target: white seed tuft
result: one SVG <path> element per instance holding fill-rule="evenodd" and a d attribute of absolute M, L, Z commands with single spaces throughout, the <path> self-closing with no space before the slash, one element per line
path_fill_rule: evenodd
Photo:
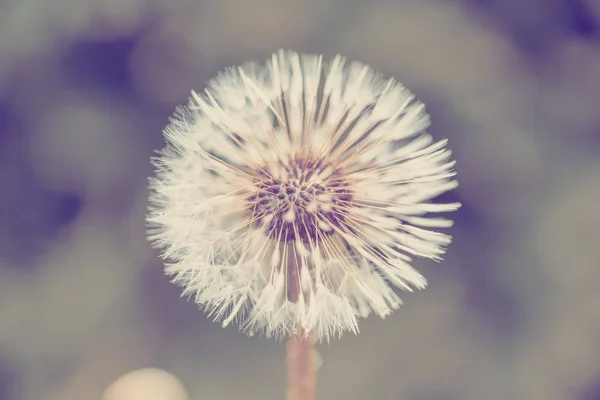
<path fill-rule="evenodd" d="M 148 237 L 162 252 L 167 274 L 212 317 L 225 325 L 236 323 L 250 335 L 261 332 L 283 338 L 301 329 L 325 341 L 346 331 L 358 333 L 358 319 L 372 313 L 384 318 L 402 304 L 394 288 L 410 291 L 426 287 L 426 281 L 410 264 L 412 255 L 440 261 L 452 237 L 429 229 L 452 227 L 452 221 L 427 214 L 458 210 L 460 203 L 432 204 L 432 199 L 456 187 L 454 165 L 444 140 L 436 142 L 425 131 L 431 121 L 424 108 L 409 90 L 393 79 L 385 79 L 366 65 L 337 56 L 329 63 L 320 57 L 279 50 L 263 66 L 253 63 L 225 70 L 212 80 L 204 92 L 192 92 L 188 107 L 179 107 L 164 132 L 167 145 L 153 161 L 157 174 L 149 181 L 151 187 Z"/>

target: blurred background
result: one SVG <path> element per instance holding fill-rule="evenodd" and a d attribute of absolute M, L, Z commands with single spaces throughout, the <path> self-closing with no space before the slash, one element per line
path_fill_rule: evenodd
<path fill-rule="evenodd" d="M 436 138 L 448 137 L 458 163 L 460 188 L 446 198 L 464 202 L 451 233 L 456 237 L 443 263 L 416 262 L 431 284 L 426 291 L 403 295 L 406 305 L 384 321 L 372 317 L 362 322 L 360 336 L 349 335 L 319 348 L 323 363 L 319 371 L 319 398 L 339 400 L 600 400 L 600 0 L 416 0 L 412 1 L 356 0 L 0 0 L 0 400 L 8 400 L 228 400 L 283 399 L 285 380 L 284 346 L 270 339 L 244 336 L 235 329 L 211 322 L 164 277 L 157 254 L 145 240 L 146 177 L 153 173 L 148 158 L 164 144 L 161 131 L 173 109 L 224 67 L 252 60 L 262 61 L 280 47 L 332 57 L 338 53 L 364 62 L 406 84 L 427 104 L 434 123 L 430 131 Z M 137 372 L 109 385 L 125 373 L 147 367 L 161 368 Z"/>

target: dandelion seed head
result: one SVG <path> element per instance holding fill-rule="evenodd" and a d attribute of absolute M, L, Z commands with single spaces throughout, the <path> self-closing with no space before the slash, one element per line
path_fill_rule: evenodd
<path fill-rule="evenodd" d="M 441 260 L 451 237 L 430 228 L 449 228 L 453 222 L 430 214 L 457 210 L 459 203 L 439 204 L 430 200 L 456 187 L 454 165 L 444 140 L 437 142 L 425 131 L 430 121 L 422 106 L 407 89 L 393 79 L 385 79 L 364 64 L 347 61 L 339 56 L 325 64 L 321 57 L 279 51 L 264 66 L 252 63 L 226 70 L 213 80 L 202 94 L 193 92 L 188 106 L 179 108 L 164 131 L 167 145 L 154 160 L 157 175 L 150 180 L 149 239 L 162 251 L 168 275 L 214 318 L 227 325 L 235 321 L 249 334 L 261 332 L 283 338 L 300 330 L 326 340 L 347 331 L 358 332 L 358 319 L 374 313 L 384 318 L 401 305 L 398 290 L 424 289 L 427 281 L 411 266 L 412 256 Z"/>
<path fill-rule="evenodd" d="M 321 160 L 299 159 L 291 159 L 288 164 L 281 167 L 284 172 L 282 177 L 273 177 L 268 171 L 261 169 L 255 173 L 255 183 L 256 191 L 246 198 L 250 218 L 255 220 L 255 225 L 263 229 L 266 235 L 278 241 L 289 242 L 299 240 L 306 243 L 319 241 L 322 235 L 327 235 L 333 232 L 331 226 L 342 227 L 345 213 L 349 211 L 352 198 L 349 185 L 340 173 L 333 170 L 332 166 Z"/>

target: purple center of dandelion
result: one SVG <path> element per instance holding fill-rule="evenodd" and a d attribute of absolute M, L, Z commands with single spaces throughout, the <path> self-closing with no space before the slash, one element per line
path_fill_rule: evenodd
<path fill-rule="evenodd" d="M 275 178 L 263 170 L 259 171 L 255 183 L 256 190 L 247 198 L 249 210 L 254 221 L 254 225 L 262 228 L 268 237 L 284 242 L 294 241 L 298 239 L 305 243 L 318 241 L 325 235 L 330 235 L 340 228 L 347 214 L 352 198 L 348 183 L 343 178 L 339 171 L 334 170 L 331 165 L 321 161 L 316 161 L 309 159 L 294 159 L 284 167 L 284 178 Z"/>

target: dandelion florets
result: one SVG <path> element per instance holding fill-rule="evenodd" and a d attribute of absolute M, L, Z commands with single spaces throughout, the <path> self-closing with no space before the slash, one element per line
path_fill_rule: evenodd
<path fill-rule="evenodd" d="M 374 312 L 383 318 L 402 304 L 396 289 L 425 288 L 426 281 L 410 264 L 414 255 L 440 261 L 451 236 L 429 229 L 451 227 L 452 221 L 425 214 L 454 211 L 459 203 L 439 204 L 430 200 L 456 187 L 454 165 L 444 140 L 436 142 L 425 132 L 430 120 L 423 107 L 407 89 L 393 79 L 385 79 L 366 65 L 337 57 L 325 65 L 321 57 L 278 51 L 264 66 L 252 63 L 228 69 L 212 81 L 202 95 L 193 92 L 188 106 L 179 108 L 164 131 L 167 145 L 154 160 L 156 175 L 151 181 L 149 239 L 162 250 L 167 274 L 214 317 L 226 325 L 235 320 L 248 333 L 262 332 L 281 337 L 300 331 L 325 339 L 358 329 L 358 319 Z"/>
<path fill-rule="evenodd" d="M 338 171 L 334 170 L 333 166 L 321 160 L 303 159 L 294 158 L 286 165 L 281 165 L 282 176 L 274 176 L 262 169 L 256 172 L 255 186 L 258 189 L 247 198 L 251 219 L 255 219 L 255 225 L 264 229 L 266 235 L 280 242 L 294 242 L 299 240 L 305 243 L 320 241 L 320 235 L 327 235 L 334 232 L 333 227 L 341 228 L 344 219 L 343 215 L 348 209 L 352 199 L 349 184 L 343 179 L 343 175 Z"/>

